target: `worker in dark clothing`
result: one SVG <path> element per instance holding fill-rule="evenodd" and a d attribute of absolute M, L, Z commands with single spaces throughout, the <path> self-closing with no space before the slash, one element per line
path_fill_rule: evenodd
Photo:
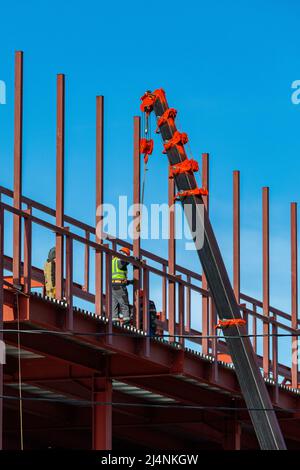
<path fill-rule="evenodd" d="M 127 286 L 129 284 L 133 281 L 128 281 L 127 276 L 127 269 L 129 262 L 124 261 L 115 256 L 112 260 L 112 315 L 113 321 L 121 320 L 125 323 L 129 323 L 130 319 L 130 310 Z M 130 257 L 130 252 L 129 248 L 123 247 L 120 250 L 120 252 Z"/>
<path fill-rule="evenodd" d="M 54 247 L 50 249 L 47 260 L 45 263 L 44 267 L 45 289 L 45 295 L 51 298 L 55 298 L 55 270 L 56 252 L 56 248 Z"/>

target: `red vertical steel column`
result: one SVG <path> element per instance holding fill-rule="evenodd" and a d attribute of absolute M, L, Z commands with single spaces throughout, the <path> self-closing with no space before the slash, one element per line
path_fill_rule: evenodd
<path fill-rule="evenodd" d="M 175 205 L 174 201 L 175 189 L 175 185 L 174 178 L 168 178 L 168 194 L 169 216 L 169 229 L 168 252 L 168 273 L 174 275 L 176 274 L 176 252 L 175 229 Z M 176 316 L 175 301 L 176 303 L 176 285 L 173 281 L 168 281 L 168 313 L 169 339 L 171 342 L 174 341 Z"/>
<path fill-rule="evenodd" d="M 166 318 L 167 302 L 167 281 L 165 276 L 163 276 L 162 279 L 162 317 Z M 167 272 L 167 268 L 164 264 L 162 267 L 162 269 L 165 275 Z"/>
<path fill-rule="evenodd" d="M 105 315 L 108 320 L 107 336 L 106 341 L 108 344 L 112 344 L 113 340 L 112 331 L 112 318 L 113 314 L 112 309 L 112 284 L 111 280 L 112 272 L 112 255 L 108 252 L 105 257 L 105 274 L 106 288 L 105 293 L 106 291 L 105 302 Z M 106 245 L 107 249 L 110 245 Z"/>
<path fill-rule="evenodd" d="M 56 225 L 63 228 L 64 222 L 64 163 L 65 129 L 65 76 L 62 74 L 57 74 L 57 119 L 56 142 Z M 63 254 L 64 248 L 64 244 L 63 235 L 57 234 L 56 237 L 56 298 L 60 300 L 63 298 L 64 263 L 64 258 Z"/>
<path fill-rule="evenodd" d="M 234 171 L 233 174 L 233 285 L 234 291 L 238 305 L 240 302 L 240 171 Z"/>
<path fill-rule="evenodd" d="M 106 377 L 107 378 L 94 378 L 93 385 L 93 430 L 92 434 L 93 440 L 93 450 L 112 450 L 112 405 L 110 404 L 112 401 L 112 383 L 110 379 Z"/>
<path fill-rule="evenodd" d="M 206 338 L 209 334 L 209 297 L 202 296 L 202 333 L 205 338 L 202 341 L 202 350 L 203 354 L 208 354 L 209 350 L 209 340 Z M 209 190 L 209 153 L 202 153 L 202 187 Z M 202 288 L 206 290 L 208 289 L 208 285 L 206 277 L 203 272 L 202 277 Z M 209 211 L 209 196 L 203 196 L 203 202 L 208 213 Z"/>
<path fill-rule="evenodd" d="M 143 331 L 146 332 L 147 336 L 145 339 L 144 345 L 144 354 L 146 357 L 150 356 L 150 322 L 149 299 L 149 272 L 147 268 L 145 262 L 145 266 L 143 269 L 143 305 L 142 309 L 143 313 Z"/>
<path fill-rule="evenodd" d="M 90 275 L 89 271 L 90 267 L 90 249 L 88 244 L 85 245 L 84 254 L 84 285 L 83 287 L 86 292 L 90 291 L 89 290 L 89 283 Z M 85 234 L 85 238 L 88 240 L 90 240 L 90 235 L 89 231 L 86 231 Z"/>
<path fill-rule="evenodd" d="M 1 347 L 4 347 L 3 338 L 3 310 L 4 304 L 3 306 L 4 298 L 3 282 L 4 268 L 4 212 L 1 206 L 0 209 L 0 335 Z M 3 365 L 4 364 L 0 363 L 0 450 L 4 449 L 3 448 L 3 389 Z"/>
<path fill-rule="evenodd" d="M 23 122 L 23 51 L 18 51 L 15 55 L 15 93 L 14 116 L 14 202 L 14 207 L 20 210 L 22 205 L 21 201 L 22 195 L 22 144 Z M 13 280 L 14 284 L 20 284 L 21 253 L 21 217 L 14 215 L 13 220 Z"/>
<path fill-rule="evenodd" d="M 232 417 L 227 423 L 226 429 L 224 434 L 223 447 L 224 450 L 241 450 L 241 426 L 239 422 L 237 421 L 236 417 Z"/>
<path fill-rule="evenodd" d="M 25 217 L 24 226 L 24 282 L 24 292 L 28 295 L 31 291 L 31 274 L 32 252 L 32 227 L 31 218 L 30 217 L 26 218 Z M 29 216 L 31 215 L 31 208 L 26 210 Z"/>
<path fill-rule="evenodd" d="M 185 328 L 187 333 L 190 333 L 191 325 L 191 289 L 188 287 L 187 286 L 186 293 L 186 321 Z M 187 282 L 190 283 L 191 283 L 191 276 L 189 275 L 187 275 Z"/>
<path fill-rule="evenodd" d="M 178 284 L 178 315 L 179 329 L 178 333 L 180 337 L 179 338 L 179 343 L 183 346 L 184 346 L 185 340 L 183 336 L 184 334 L 185 313 L 185 297 L 184 286 L 180 281 Z M 181 276 L 177 276 L 180 278 L 181 280 Z"/>
<path fill-rule="evenodd" d="M 291 221 L 291 313 L 291 325 L 293 329 L 298 330 L 298 259 L 297 236 L 297 203 L 293 202 L 295 203 L 291 203 L 290 211 Z M 298 337 L 292 337 L 292 363 L 291 367 L 292 377 L 292 387 L 297 388 L 298 386 Z"/>
<path fill-rule="evenodd" d="M 255 353 L 257 353 L 257 319 L 256 315 L 253 315 L 252 325 L 253 343 L 253 348 Z M 253 312 L 256 313 L 257 311 L 257 307 L 254 303 L 253 305 Z"/>
<path fill-rule="evenodd" d="M 67 313 L 66 326 L 68 330 L 73 330 L 73 322 L 74 324 L 73 317 L 73 240 L 71 236 L 67 236 L 66 239 L 66 289 L 67 309 Z"/>
<path fill-rule="evenodd" d="M 103 242 L 102 237 L 103 221 L 102 212 L 102 208 L 104 200 L 104 124 L 104 96 L 97 96 L 96 99 L 96 242 L 101 244 Z M 98 315 L 102 315 L 103 305 L 103 255 L 101 251 L 96 251 L 95 256 L 95 313 Z"/>
<path fill-rule="evenodd" d="M 263 191 L 263 314 L 266 319 L 267 320 L 269 319 L 270 293 L 270 282 L 269 263 L 270 265 L 269 256 L 269 188 L 264 186 Z M 263 369 L 265 377 L 269 376 L 270 368 L 270 345 L 269 336 L 270 330 L 268 321 L 266 321 L 264 321 L 263 328 L 263 334 L 265 335 L 263 338 Z"/>
<path fill-rule="evenodd" d="M 138 227 L 139 225 L 141 231 L 140 208 L 140 139 L 140 117 L 136 116 L 134 118 L 134 149 L 133 160 L 134 158 L 133 191 L 134 215 L 133 252 L 133 256 L 140 259 L 140 233 Z M 133 278 L 134 282 L 133 287 L 133 315 L 135 319 L 136 327 L 138 330 L 140 327 L 140 321 L 139 317 L 140 301 L 139 293 L 140 289 L 140 269 L 133 267 Z"/>

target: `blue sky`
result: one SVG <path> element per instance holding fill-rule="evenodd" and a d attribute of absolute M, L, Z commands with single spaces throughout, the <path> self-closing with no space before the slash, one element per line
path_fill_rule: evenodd
<path fill-rule="evenodd" d="M 231 239 L 232 169 L 241 170 L 242 244 L 242 288 L 249 293 L 261 296 L 261 186 L 270 186 L 271 218 L 271 302 L 277 306 L 289 310 L 289 202 L 299 200 L 300 107 L 291 103 L 291 82 L 300 78 L 299 29 L 298 23 L 300 6 L 297 1 L 205 1 L 123 2 L 37 0 L 15 1 L 1 4 L 0 55 L 0 78 L 7 84 L 7 104 L 0 107 L 0 134 L 1 184 L 12 188 L 13 140 L 13 81 L 14 51 L 21 49 L 25 55 L 24 86 L 24 194 L 54 207 L 55 199 L 55 95 L 56 73 L 66 73 L 66 212 L 92 224 L 94 220 L 95 95 L 105 94 L 105 201 L 115 203 L 119 194 L 132 195 L 132 116 L 139 113 L 139 99 L 145 90 L 162 87 L 166 90 L 170 106 L 177 108 L 182 129 L 188 133 L 194 158 L 205 152 L 211 153 L 211 216 L 229 272 L 231 268 Z M 156 147 L 149 166 L 146 202 L 164 202 L 167 196 L 166 162 L 161 152 L 161 141 L 155 140 Z M 178 260 L 198 270 L 198 262 L 194 255 L 178 250 Z M 46 243 L 35 252 L 42 260 L 46 249 Z M 166 245 L 157 243 L 157 251 L 164 254 Z M 145 246 L 155 248 L 154 241 Z"/>

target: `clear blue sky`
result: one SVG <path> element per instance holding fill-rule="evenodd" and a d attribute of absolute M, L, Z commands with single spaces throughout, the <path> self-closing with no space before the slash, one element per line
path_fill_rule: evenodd
<path fill-rule="evenodd" d="M 14 51 L 21 49 L 25 52 L 24 99 L 24 194 L 54 207 L 55 199 L 55 87 L 56 73 L 66 73 L 66 212 L 90 223 L 94 222 L 94 178 L 95 94 L 105 94 L 105 200 L 114 203 L 119 193 L 132 195 L 132 116 L 139 113 L 139 98 L 145 90 L 164 87 L 170 104 L 178 109 L 182 129 L 188 133 L 194 158 L 205 152 L 211 153 L 211 215 L 229 271 L 231 271 L 231 238 L 232 170 L 241 169 L 242 225 L 242 289 L 250 293 L 261 296 L 261 187 L 267 185 L 271 188 L 271 229 L 272 303 L 289 311 L 289 201 L 299 201 L 300 140 L 299 135 L 300 107 L 291 103 L 291 83 L 300 78 L 299 33 L 300 4 L 295 0 L 212 1 L 120 2 L 37 0 L 15 0 L 1 5 L 0 54 L 0 79 L 7 83 L 7 106 L 0 106 L 0 134 L 1 184 L 12 187 L 13 117 L 13 77 Z M 156 140 L 156 149 L 150 163 L 149 184 L 146 190 L 146 201 L 163 202 L 167 195 L 166 162 L 161 153 L 161 142 Z M 196 257 L 179 250 L 178 259 L 199 270 Z M 158 245 L 158 251 L 166 250 L 163 243 Z"/>

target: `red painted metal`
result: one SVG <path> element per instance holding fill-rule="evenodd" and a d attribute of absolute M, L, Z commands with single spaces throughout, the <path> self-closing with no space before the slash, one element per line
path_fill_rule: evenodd
<path fill-rule="evenodd" d="M 233 287 L 237 302 L 240 303 L 240 171 L 234 171 L 233 174 Z"/>
<path fill-rule="evenodd" d="M 15 93 L 14 116 L 14 208 L 21 209 L 22 187 L 22 145 L 23 123 L 23 51 L 18 51 L 15 55 Z M 13 275 L 14 283 L 18 285 L 20 280 L 21 247 L 21 219 L 14 215 L 13 228 Z"/>
<path fill-rule="evenodd" d="M 67 235 L 66 240 L 66 289 L 67 311 L 66 326 L 68 330 L 73 330 L 73 326 L 74 322 L 73 317 L 73 239 Z"/>
<path fill-rule="evenodd" d="M 143 269 L 143 293 L 142 297 L 143 315 L 143 331 L 148 335 L 145 341 L 144 353 L 146 357 L 150 356 L 150 329 L 149 306 L 149 272 L 145 262 L 145 266 Z"/>
<path fill-rule="evenodd" d="M 102 214 L 102 206 L 104 202 L 104 96 L 97 96 L 96 101 L 96 225 L 97 229 L 96 238 L 96 243 L 103 243 L 102 236 L 103 226 L 101 212 Z M 96 251 L 95 258 L 95 313 L 98 315 L 102 315 L 103 304 L 103 256 L 101 251 Z M 97 233 L 101 235 L 99 238 Z"/>
<path fill-rule="evenodd" d="M 263 243 L 262 247 L 263 251 L 263 313 L 265 318 L 269 320 L 270 292 L 269 259 L 269 187 L 264 187 L 262 192 L 263 204 L 263 216 L 262 220 L 263 224 Z M 263 331 L 264 335 L 263 342 L 263 368 L 265 377 L 268 377 L 270 372 L 270 340 L 269 336 L 270 330 L 268 321 L 264 321 L 263 326 Z"/>
<path fill-rule="evenodd" d="M 62 73 L 57 76 L 57 118 L 56 141 L 56 224 L 59 228 L 64 226 L 64 165 L 65 143 L 65 77 Z M 58 233 L 56 235 L 56 299 L 63 299 L 64 260 L 64 237 Z"/>
<path fill-rule="evenodd" d="M 106 339 L 106 340 L 108 344 L 112 344 L 113 340 L 112 333 L 112 285 L 111 281 L 112 271 L 111 272 L 112 266 L 112 256 L 110 253 L 106 253 L 105 260 L 105 280 L 106 284 L 105 297 L 105 315 L 108 320 L 108 326 L 107 331 L 108 335 Z"/>
<path fill-rule="evenodd" d="M 93 381 L 93 391 L 92 398 L 95 403 L 103 403 L 103 405 L 99 404 L 95 404 L 93 408 L 93 447 L 92 445 L 93 450 L 112 450 L 112 406 L 107 404 L 112 402 L 112 384 L 110 378 L 101 378 L 95 377 Z"/>
<path fill-rule="evenodd" d="M 138 228 L 142 222 L 140 219 L 141 214 L 140 201 L 140 180 L 141 176 L 140 171 L 141 171 L 140 156 L 140 142 L 141 128 L 140 117 L 134 116 L 134 137 L 133 168 L 133 201 L 135 209 L 134 210 L 134 225 L 133 256 L 140 259 L 141 255 L 140 250 L 140 235 Z M 139 329 L 140 325 L 139 313 L 140 303 L 139 293 L 141 284 L 140 276 L 140 269 L 134 266 L 133 273 L 134 282 L 133 287 L 133 313 L 135 320 L 136 327 Z"/>
<path fill-rule="evenodd" d="M 210 310 L 209 306 L 210 306 L 209 298 L 206 296 L 202 296 L 202 328 L 203 336 L 208 336 L 209 334 L 210 314 Z M 202 153 L 202 187 L 209 190 L 209 153 Z M 209 341 L 206 337 L 202 342 L 202 352 L 207 355 L 209 351 Z M 208 286 L 206 277 L 204 273 L 202 275 L 202 288 L 208 291 Z M 209 214 L 209 196 L 207 195 L 203 197 L 203 201 L 206 209 Z"/>
<path fill-rule="evenodd" d="M 173 178 L 168 178 L 168 194 L 169 216 L 169 229 L 168 252 L 168 273 L 172 275 L 176 275 L 176 252 L 175 229 L 175 205 L 174 201 L 175 187 L 175 183 Z M 168 332 L 170 336 L 169 341 L 174 341 L 175 327 L 176 303 L 176 287 L 175 282 L 169 281 L 168 286 L 168 324 L 169 328 Z"/>
<path fill-rule="evenodd" d="M 32 259 L 31 261 L 32 253 L 32 226 L 30 218 L 24 218 L 24 293 L 29 294 L 31 290 L 31 271 Z M 31 213 L 31 209 L 28 209 L 26 212 L 30 215 Z"/>
<path fill-rule="evenodd" d="M 14 208 L 1 202 L 0 213 L 0 340 L 4 299 L 4 328 L 15 328 L 15 310 L 16 294 L 11 288 L 11 281 L 24 284 L 24 293 L 29 295 L 32 288 L 43 284 L 43 270 L 31 265 L 32 227 L 37 224 L 58 235 L 58 258 L 62 259 L 59 285 L 60 297 L 65 294 L 67 306 L 63 307 L 34 296 L 18 295 L 22 328 L 42 328 L 61 331 L 65 314 L 67 328 L 83 334 L 71 339 L 49 335 L 21 335 L 21 346 L 44 357 L 33 360 L 22 359 L 23 380 L 55 392 L 83 398 L 90 395 L 94 401 L 111 402 L 115 398 L 135 402 L 139 399 L 112 390 L 112 378 L 170 397 L 182 403 L 219 404 L 225 406 L 232 404 L 232 396 L 241 397 L 234 370 L 222 367 L 217 360 L 210 362 L 190 353 L 149 339 L 128 334 L 122 337 L 112 323 L 111 294 L 111 259 L 121 246 L 132 247 L 126 241 L 109 239 L 111 244 L 104 245 L 97 235 L 94 243 L 95 228 L 67 216 L 64 212 L 64 77 L 58 75 L 57 90 L 57 198 L 56 211 L 22 196 L 21 185 L 22 129 L 22 69 L 19 55 L 16 71 L 16 88 L 20 96 L 16 100 L 15 127 L 15 171 L 14 192 L 0 186 L 0 193 L 14 198 Z M 147 258 L 147 262 L 132 260 L 135 273 L 135 293 L 143 272 L 143 330 L 149 331 L 149 299 L 152 273 L 161 277 L 163 313 L 159 327 L 174 336 L 190 333 L 199 337 L 190 339 L 194 344 L 200 345 L 215 358 L 230 357 L 224 340 L 201 338 L 207 332 L 213 332 L 216 324 L 216 312 L 204 277 L 176 264 L 173 218 L 171 229 L 168 260 L 140 248 L 140 239 L 133 244 L 133 255 Z M 249 442 L 254 446 L 247 413 L 239 412 L 238 419 L 229 412 L 177 410 L 175 419 L 173 410 L 164 409 L 154 413 L 145 407 L 140 409 L 116 407 L 114 434 L 119 437 L 131 435 L 137 442 L 146 444 L 152 442 L 144 427 L 159 426 L 161 443 L 192 441 L 199 434 L 213 440 L 214 444 L 226 448 L 245 448 Z M 239 172 L 234 172 L 234 287 L 236 298 L 244 300 L 243 313 L 252 325 L 252 333 L 257 334 L 259 324 L 264 324 L 263 329 L 275 333 L 282 329 L 292 335 L 299 329 L 297 283 L 297 215 L 295 202 L 291 206 L 291 251 L 292 315 L 270 306 L 269 291 L 269 204 L 267 187 L 263 193 L 263 302 L 240 292 L 240 241 Z M 44 414 L 39 404 L 24 404 L 25 413 L 33 413 L 32 428 L 26 427 L 27 438 L 37 436 L 34 428 L 37 417 L 62 419 L 62 429 L 72 431 L 76 424 L 86 432 L 93 429 L 93 448 L 110 450 L 112 433 L 112 406 L 93 406 L 93 426 L 87 410 L 77 410 L 73 413 L 61 404 L 61 415 L 55 407 L 45 405 Z M 278 339 L 274 336 L 272 340 L 272 357 L 264 340 L 264 352 L 268 349 L 268 358 L 256 356 L 266 375 L 272 374 L 277 383 L 270 390 L 273 403 L 280 409 L 298 407 L 298 396 L 279 387 L 279 381 L 291 382 L 294 388 L 298 383 L 298 369 L 293 362 L 291 368 L 278 362 Z M 97 97 L 96 150 L 96 205 L 103 201 L 103 97 Z M 3 210 L 14 215 L 14 238 L 19 243 L 22 233 L 15 229 L 24 223 L 24 262 L 20 262 L 20 252 L 14 246 L 14 255 L 12 259 L 3 254 Z M 191 328 L 192 291 L 202 296 L 207 315 L 202 332 Z M 138 147 L 140 132 L 140 118 L 134 118 L 134 202 L 139 204 L 140 180 L 140 157 Z M 84 245 L 84 286 L 73 282 L 73 241 Z M 105 311 L 108 324 L 73 309 L 74 296 L 95 303 L 98 315 Z M 90 249 L 96 250 L 96 272 L 96 286 L 103 283 L 102 264 L 105 259 L 106 290 L 102 300 L 102 287 L 94 293 L 89 290 Z M 14 360 L 10 357 L 4 373 L 5 393 L 15 393 L 7 385 L 16 383 Z M 202 154 L 202 180 L 204 188 L 209 184 L 208 154 Z M 56 215 L 56 225 L 32 215 L 32 207 L 46 214 Z M 180 429 L 175 441 L 161 429 L 164 423 Z M 282 425 L 285 435 L 296 440 L 297 432 L 294 427 Z M 139 327 L 140 298 L 135 296 L 135 317 Z M 66 278 L 63 280 L 63 243 L 66 239 Z M 84 237 L 71 232 L 65 224 L 83 229 Z M 15 346 L 17 342 L 16 335 L 4 334 L 8 343 Z M 0 449 L 2 446 L 2 402 L 0 398 Z M 5 291 L 3 287 L 3 268 L 13 272 L 13 276 L 5 276 Z M 0 396 L 3 388 L 3 369 L 0 365 Z M 200 385 L 217 384 L 217 388 L 205 390 Z M 6 403 L 7 410 L 16 412 L 15 404 Z M 84 333 L 101 333 L 107 336 L 84 336 Z M 182 378 L 194 379 L 200 386 L 186 382 Z M 173 292 L 167 303 L 167 284 Z M 74 415 L 80 416 L 80 424 L 72 421 Z M 50 424 L 45 431 L 47 439 L 51 432 Z M 28 211 L 21 210 L 22 203 L 28 204 Z M 175 190 L 169 186 L 169 201 Z M 182 337 L 178 339 L 184 349 L 186 342 Z M 293 342 L 292 353 L 297 355 L 297 347 Z M 241 439 L 241 423 L 246 437 Z M 208 197 L 202 197 L 208 210 Z M 252 338 L 256 350 L 258 339 Z M 169 321 L 164 317 L 168 308 Z M 70 422 L 65 421 L 64 416 L 70 416 Z M 103 377 L 93 376 L 100 371 Z M 181 378 L 169 376 L 177 373 Z"/>
<path fill-rule="evenodd" d="M 297 226 L 297 203 L 293 202 L 295 203 L 291 203 L 290 211 L 291 221 L 291 325 L 293 329 L 298 330 L 298 259 Z M 292 337 L 292 362 L 291 366 L 292 380 L 292 386 L 297 389 L 298 385 L 298 337 Z"/>
<path fill-rule="evenodd" d="M 86 292 L 90 291 L 89 290 L 90 274 L 90 250 L 88 245 L 85 245 L 84 258 L 84 285 L 83 287 Z M 86 231 L 85 230 L 85 235 L 88 240 L 90 237 L 90 232 Z"/>

